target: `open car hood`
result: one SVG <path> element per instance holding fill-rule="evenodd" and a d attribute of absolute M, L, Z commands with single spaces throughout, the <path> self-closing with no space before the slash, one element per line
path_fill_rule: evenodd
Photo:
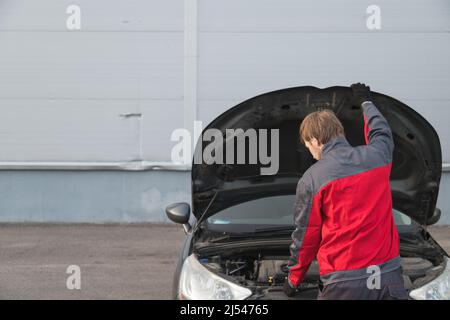
<path fill-rule="evenodd" d="M 204 130 L 214 128 L 220 130 L 225 138 L 225 129 L 279 129 L 279 171 L 273 175 L 261 175 L 260 169 L 268 166 L 260 163 L 254 164 L 192 164 L 192 205 L 194 215 L 200 220 L 228 207 L 257 198 L 275 195 L 295 193 L 297 183 L 301 176 L 315 161 L 299 139 L 299 125 L 306 115 L 312 112 L 326 108 L 333 110 L 344 126 L 346 138 L 352 146 L 365 145 L 363 116 L 361 107 L 352 105 L 351 100 L 352 92 L 350 88 L 337 86 L 323 89 L 308 86 L 285 89 L 266 93 L 247 100 L 226 111 L 209 124 Z M 373 102 L 388 121 L 393 133 L 395 146 L 391 173 L 390 177 L 394 208 L 406 214 L 414 220 L 423 225 L 435 223 L 439 218 L 439 210 L 435 210 L 442 168 L 442 160 L 440 142 L 436 131 L 424 118 L 408 106 L 393 98 L 376 92 L 371 92 Z M 210 142 L 201 142 L 201 136 L 194 153 L 202 152 Z"/>

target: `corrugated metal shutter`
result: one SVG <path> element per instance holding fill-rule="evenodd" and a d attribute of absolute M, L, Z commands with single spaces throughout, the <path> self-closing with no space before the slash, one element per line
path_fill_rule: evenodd
<path fill-rule="evenodd" d="M 170 161 L 170 134 L 173 129 L 183 126 L 182 102 L 183 95 L 183 1 L 124 1 L 120 2 L 79 0 L 75 2 L 81 9 L 81 30 L 71 31 L 66 29 L 67 9 L 74 1 L 32 1 L 4 0 L 0 3 L 0 162 L 122 162 L 146 159 L 157 161 Z"/>

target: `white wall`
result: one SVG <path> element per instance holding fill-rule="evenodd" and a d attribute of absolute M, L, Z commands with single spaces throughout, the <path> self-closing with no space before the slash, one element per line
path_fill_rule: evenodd
<path fill-rule="evenodd" d="M 450 116 L 450 2 L 445 0 L 423 1 L 375 1 L 381 10 L 381 30 L 369 30 L 366 25 L 366 9 L 374 1 L 303 1 L 289 0 L 277 1 L 265 0 L 243 1 L 236 0 L 220 1 L 201 0 L 199 8 L 199 117 L 208 122 L 230 106 L 263 92 L 294 86 L 307 85 L 322 87 L 337 85 L 347 85 L 359 81 L 369 83 L 373 90 L 390 95 L 406 103 L 423 115 L 435 126 L 441 138 L 444 160 L 450 163 L 450 126 L 446 125 Z"/>
<path fill-rule="evenodd" d="M 24 161 L 29 162 L 122 162 L 144 159 L 168 161 L 170 156 L 167 136 L 176 128 L 183 126 L 182 102 L 183 98 L 183 21 L 184 9 L 182 0 L 156 1 L 115 1 L 101 0 L 61 1 L 49 0 L 35 1 L 1 0 L 0 5 L 0 121 L 0 162 Z M 71 31 L 66 28 L 67 6 L 77 4 L 81 10 L 81 30 Z M 120 117 L 128 113 L 141 113 L 142 117 Z"/>
<path fill-rule="evenodd" d="M 170 161 L 171 133 L 175 128 L 186 126 L 195 118 L 208 122 L 225 110 L 243 100 L 264 92 L 291 86 L 308 85 L 323 87 L 334 85 L 348 85 L 356 81 L 366 81 L 374 89 L 402 100 L 424 115 L 436 128 L 441 137 L 445 162 L 450 162 L 450 128 L 447 124 L 450 93 L 450 3 L 446 0 L 376 1 L 381 10 L 381 30 L 368 30 L 366 26 L 368 1 L 228 0 L 198 0 L 186 1 L 188 7 L 198 4 L 195 31 L 199 41 L 191 45 L 195 56 L 191 60 L 183 42 L 189 35 L 183 31 L 193 23 L 186 24 L 185 13 L 192 15 L 183 0 L 121 1 L 96 0 L 64 1 L 1 0 L 0 5 L 0 129 L 0 164 L 19 162 L 77 162 L 81 164 L 91 162 Z M 67 6 L 77 4 L 81 9 L 81 31 L 71 31 L 66 28 Z M 141 113 L 141 117 L 120 117 L 128 113 Z M 188 103 L 186 94 L 194 95 Z"/>

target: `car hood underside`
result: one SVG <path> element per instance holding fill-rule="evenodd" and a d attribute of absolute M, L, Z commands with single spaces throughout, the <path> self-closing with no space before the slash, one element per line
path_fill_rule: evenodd
<path fill-rule="evenodd" d="M 280 90 L 263 94 L 243 102 L 223 113 L 208 125 L 203 132 L 212 128 L 220 130 L 225 138 L 226 129 L 279 129 L 279 171 L 273 175 L 261 175 L 262 164 L 220 164 L 192 163 L 192 203 L 194 216 L 201 220 L 223 209 L 239 203 L 266 196 L 295 193 L 296 186 L 299 178 L 315 161 L 299 138 L 299 125 L 306 115 L 317 110 L 332 109 L 343 124 L 347 140 L 354 146 L 365 144 L 362 108 L 351 103 L 351 89 L 347 87 L 331 87 L 324 89 L 307 86 Z M 399 101 L 383 94 L 372 92 L 372 100 L 387 120 L 393 133 L 395 146 L 390 180 L 394 207 L 421 224 L 433 224 L 440 218 L 435 210 L 442 167 L 442 159 L 439 138 L 433 127 L 420 115 L 411 108 Z M 203 151 L 207 143 L 197 143 L 196 153 Z"/>

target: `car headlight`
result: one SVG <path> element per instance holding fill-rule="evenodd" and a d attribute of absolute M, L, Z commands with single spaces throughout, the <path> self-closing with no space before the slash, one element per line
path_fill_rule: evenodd
<path fill-rule="evenodd" d="M 195 255 L 190 255 L 185 261 L 183 265 L 180 277 L 179 290 L 179 299 L 206 300 L 242 300 L 248 297 L 252 294 L 251 290 L 235 284 L 222 278 L 210 271 L 199 262 Z"/>
<path fill-rule="evenodd" d="M 417 300 L 450 300 L 450 259 L 446 258 L 446 266 L 443 272 L 436 278 L 425 285 L 419 288 L 415 289 L 410 292 L 410 297 Z"/>

